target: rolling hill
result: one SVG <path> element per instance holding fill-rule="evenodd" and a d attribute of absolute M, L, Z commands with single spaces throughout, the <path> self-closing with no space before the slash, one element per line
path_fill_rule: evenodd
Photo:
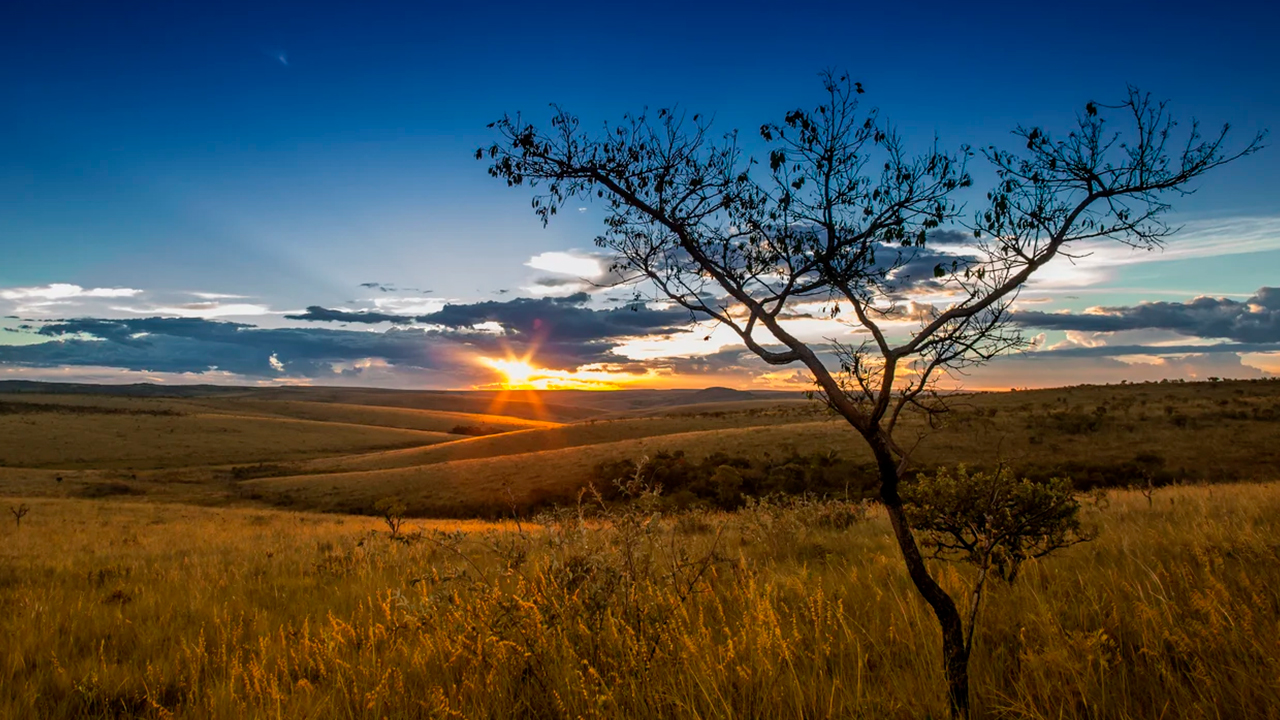
<path fill-rule="evenodd" d="M 507 509 L 572 498 L 600 463 L 676 450 L 698 459 L 714 452 L 745 456 L 835 453 L 856 463 L 870 461 L 851 429 L 820 406 L 786 393 L 749 393 L 719 388 L 697 391 L 433 393 L 337 388 L 181 388 L 167 395 L 154 388 L 52 387 L 0 383 L 0 494 L 122 495 L 154 501 L 277 505 L 305 509 L 369 512 L 378 500 L 395 494 L 421 515 L 497 514 Z M 1280 382 L 1241 382 L 1129 385 L 951 396 L 947 426 L 927 433 L 923 416 L 906 418 L 902 438 L 918 446 L 912 458 L 919 467 L 959 462 L 987 466 L 1002 462 L 1029 472 L 1067 474 L 1082 485 L 1135 481 L 1139 466 L 1166 479 L 1210 480 L 1268 479 L 1280 474 Z"/>

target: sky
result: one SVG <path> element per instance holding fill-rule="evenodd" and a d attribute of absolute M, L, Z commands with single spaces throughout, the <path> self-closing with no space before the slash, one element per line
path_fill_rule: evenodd
<path fill-rule="evenodd" d="M 1019 124 L 1066 128 L 1086 101 L 1122 98 L 1128 82 L 1172 101 L 1174 114 L 1215 126 L 1231 121 L 1237 142 L 1280 124 L 1280 47 L 1274 41 L 1280 6 L 1258 3 L 912 3 L 562 3 L 541 7 L 527 3 L 84 3 L 15 0 L 0 14 L 0 378 L 103 382 L 330 384 L 455 389 L 526 383 L 552 387 L 804 387 L 798 368 L 768 368 L 746 355 L 724 328 L 691 324 L 688 315 L 658 303 L 629 308 L 627 291 L 599 291 L 610 260 L 592 245 L 604 218 L 604 206 L 585 202 L 544 227 L 530 210 L 530 193 L 489 178 L 473 150 L 495 139 L 487 124 L 509 111 L 544 120 L 555 102 L 595 125 L 645 107 L 677 106 L 713 115 L 716 128 L 749 130 L 820 98 L 822 69 L 846 71 L 867 89 L 863 102 L 893 122 L 910 144 L 1017 146 L 1009 131 Z M 955 378 L 964 388 L 1031 387 L 1082 383 L 1280 375 L 1280 152 L 1272 148 L 1204 177 L 1194 195 L 1176 198 L 1172 220 L 1183 228 L 1161 252 L 1099 244 L 1078 261 L 1052 264 L 1022 293 L 1015 318 L 1037 347 Z M 849 329 L 814 319 L 796 330 L 815 344 Z M 979 186 L 991 174 L 975 166 Z"/>

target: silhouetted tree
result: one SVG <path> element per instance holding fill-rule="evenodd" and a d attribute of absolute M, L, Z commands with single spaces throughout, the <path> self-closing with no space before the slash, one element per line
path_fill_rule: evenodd
<path fill-rule="evenodd" d="M 804 364 L 820 395 L 868 444 L 879 466 L 880 494 L 911 580 L 940 622 L 952 714 L 968 714 L 968 655 L 961 616 L 953 599 L 934 579 L 915 540 L 899 489 L 910 453 L 897 436 L 904 410 L 920 409 L 931 419 L 945 408 L 936 387 L 940 377 L 1026 345 L 1010 321 L 1009 309 L 1023 284 L 1049 262 L 1086 240 L 1109 239 L 1141 248 L 1157 248 L 1174 229 L 1162 221 L 1170 195 L 1189 192 L 1188 183 L 1219 166 L 1262 148 L 1263 134 L 1237 150 L 1227 149 L 1228 127 L 1205 136 L 1196 122 L 1177 135 L 1166 105 L 1133 88 L 1117 106 L 1087 103 L 1064 138 L 1034 126 L 1013 131 L 1024 148 L 943 151 L 935 141 L 921 154 L 911 154 L 900 136 L 873 111 L 860 113 L 861 84 L 826 72 L 824 102 L 811 110 L 797 109 L 758 130 L 768 154 L 760 162 L 743 152 L 737 131 L 715 136 L 708 118 L 666 109 L 627 116 L 597 134 L 585 130 L 577 117 L 554 105 L 549 128 L 539 129 L 516 114 L 491 124 L 501 139 L 476 153 L 496 179 L 537 189 L 532 207 L 545 224 L 568 201 L 598 197 L 607 208 L 606 231 L 595 242 L 613 253 L 625 279 L 650 283 L 659 294 L 700 316 L 730 327 L 750 350 L 770 365 Z M 859 345 L 806 343 L 787 327 L 785 317 L 801 302 L 855 326 L 867 340 Z M 984 207 L 969 222 L 963 221 L 960 194 L 973 183 L 966 164 L 979 154 L 996 173 Z M 1112 132 L 1108 116 L 1120 116 L 1127 133 Z M 946 303 L 918 302 L 922 289 Z"/>

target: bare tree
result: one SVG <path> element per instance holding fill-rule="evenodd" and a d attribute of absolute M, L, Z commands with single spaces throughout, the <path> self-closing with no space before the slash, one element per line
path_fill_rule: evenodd
<path fill-rule="evenodd" d="M 20 525 L 23 518 L 29 513 L 30 509 L 25 503 L 23 503 L 16 506 L 10 506 L 10 513 L 14 516 L 16 527 L 20 528 Z"/>
<path fill-rule="evenodd" d="M 1039 128 L 1017 128 L 1025 153 L 998 149 L 943 151 L 935 140 L 923 153 L 910 154 L 900 136 L 873 111 L 860 111 L 861 84 L 825 72 L 825 101 L 812 110 L 797 109 L 758 130 L 768 158 L 757 162 L 742 149 L 737 132 L 713 135 L 709 118 L 665 109 L 632 115 L 594 135 L 567 111 L 556 106 L 546 130 L 509 115 L 491 125 L 501 139 L 476 152 L 496 178 L 537 189 L 532 207 L 545 224 L 568 201 L 596 197 L 607 207 L 606 231 L 595 242 L 615 255 L 615 270 L 701 317 L 729 327 L 753 353 L 771 365 L 802 364 L 811 374 L 821 398 L 865 440 L 877 461 L 881 496 L 911 580 L 940 622 L 952 715 L 968 715 L 968 645 L 955 600 L 935 581 L 913 535 L 899 490 L 909 458 L 899 423 L 905 411 L 921 411 L 931 419 L 944 408 L 939 378 L 1026 345 L 1010 321 L 1010 308 L 1023 284 L 1050 261 L 1089 240 L 1109 239 L 1137 247 L 1157 248 L 1174 229 L 1162 222 L 1169 195 L 1189 192 L 1188 184 L 1210 170 L 1262 148 L 1263 134 L 1236 151 L 1227 149 L 1228 128 L 1205 136 L 1194 121 L 1178 138 L 1166 105 L 1132 88 L 1119 105 L 1087 104 L 1070 133 L 1060 139 Z M 785 317 L 801 303 L 850 324 L 866 340 L 858 344 L 805 342 L 789 329 Z M 973 183 L 966 164 L 979 154 L 993 166 L 997 180 L 984 209 L 966 223 L 958 197 Z M 940 231 L 961 227 L 968 240 L 935 247 Z M 921 290 L 950 298 L 944 303 L 916 302 Z M 1111 114 L 1128 125 L 1125 137 L 1109 128 Z"/>

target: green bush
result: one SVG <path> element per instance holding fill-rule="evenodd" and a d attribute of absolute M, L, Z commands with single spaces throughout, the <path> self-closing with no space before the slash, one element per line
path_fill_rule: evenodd
<path fill-rule="evenodd" d="M 962 560 L 1011 582 L 1016 576 L 1020 565 L 1027 560 L 1044 556 L 1058 549 L 1089 539 L 1091 535 L 1083 530 L 1079 518 L 1080 505 L 1070 479 L 1060 478 L 1038 481 L 1018 477 L 1005 467 L 991 472 L 971 471 L 962 465 L 953 470 L 943 468 L 932 474 L 920 474 L 915 481 L 904 486 L 902 495 L 907 504 L 907 518 L 922 538 L 922 542 L 937 558 Z"/>

